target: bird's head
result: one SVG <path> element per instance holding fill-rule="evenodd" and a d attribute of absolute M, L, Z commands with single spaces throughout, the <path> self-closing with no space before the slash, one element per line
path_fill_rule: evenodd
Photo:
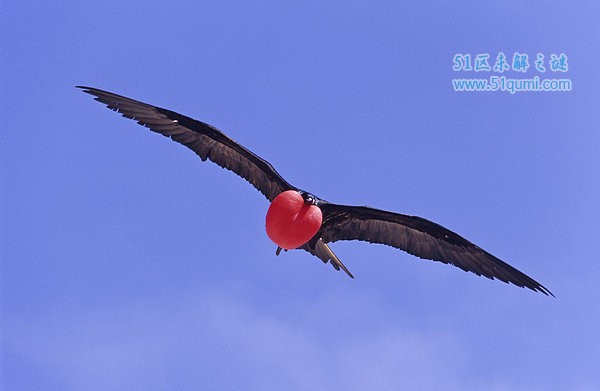
<path fill-rule="evenodd" d="M 317 205 L 317 201 L 318 201 L 316 197 L 310 193 L 304 191 L 300 191 L 300 193 L 306 205 Z"/>

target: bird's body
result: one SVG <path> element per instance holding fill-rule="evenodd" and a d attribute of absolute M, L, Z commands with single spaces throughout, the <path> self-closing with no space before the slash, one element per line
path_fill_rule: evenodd
<path fill-rule="evenodd" d="M 330 203 L 291 185 L 267 162 L 210 125 L 175 112 L 98 89 L 87 87 L 79 87 L 112 109 L 148 128 L 190 148 L 203 160 L 210 160 L 222 167 L 232 171 L 249 182 L 271 202 L 266 221 L 267 234 L 278 246 L 277 255 L 281 249 L 302 249 L 314 255 L 326 263 L 330 262 L 336 270 L 342 269 L 351 277 L 352 275 L 327 244 L 341 240 L 356 240 L 389 245 L 421 258 L 452 264 L 466 271 L 551 295 L 550 291 L 533 279 L 455 233 L 426 219 L 362 206 L 349 206 Z"/>

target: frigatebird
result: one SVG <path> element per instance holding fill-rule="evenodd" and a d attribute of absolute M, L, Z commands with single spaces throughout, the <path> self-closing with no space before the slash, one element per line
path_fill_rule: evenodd
<path fill-rule="evenodd" d="M 356 240 L 392 246 L 420 258 L 442 262 L 490 279 L 496 279 L 548 295 L 553 295 L 549 290 L 535 280 L 443 226 L 420 217 L 401 214 L 363 206 L 347 206 L 328 202 L 290 184 L 266 161 L 230 138 L 213 126 L 167 109 L 145 103 L 96 88 L 77 86 L 103 104 L 126 117 L 189 148 L 204 161 L 209 160 L 243 178 L 256 188 L 271 202 L 266 219 L 267 234 L 278 246 L 276 252 L 277 256 L 282 249 L 302 249 L 317 257 L 325 263 L 329 262 L 337 270 L 343 269 L 350 278 L 354 277 L 327 244 L 343 240 Z"/>

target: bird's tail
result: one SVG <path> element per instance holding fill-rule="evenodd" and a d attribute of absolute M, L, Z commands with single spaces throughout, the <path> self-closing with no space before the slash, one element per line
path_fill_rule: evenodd
<path fill-rule="evenodd" d="M 326 243 L 325 244 L 320 238 L 316 243 L 315 249 L 320 252 L 323 252 L 327 254 L 329 258 L 331 264 L 338 272 L 341 268 L 349 277 L 354 278 L 352 274 L 345 266 Z"/>

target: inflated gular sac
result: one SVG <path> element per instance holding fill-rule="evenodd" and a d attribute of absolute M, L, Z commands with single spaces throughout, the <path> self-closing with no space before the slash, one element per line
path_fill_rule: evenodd
<path fill-rule="evenodd" d="M 284 249 L 295 249 L 309 241 L 318 231 L 322 222 L 322 213 L 319 207 L 306 203 L 300 193 L 294 190 L 288 190 L 278 195 L 271 203 L 266 216 L 266 228 L 267 234 L 272 241 L 280 247 Z"/>

